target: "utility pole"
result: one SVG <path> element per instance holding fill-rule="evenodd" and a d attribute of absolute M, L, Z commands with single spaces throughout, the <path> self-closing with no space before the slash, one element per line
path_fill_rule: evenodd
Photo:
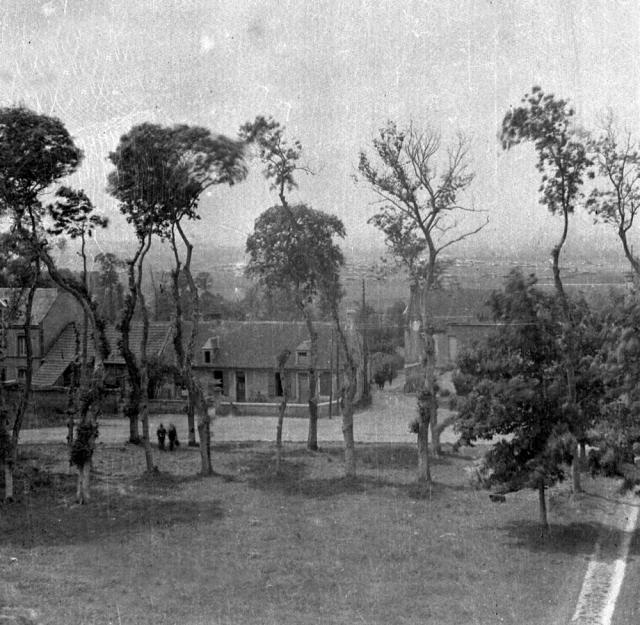
<path fill-rule="evenodd" d="M 367 329 L 366 306 L 366 301 L 365 280 L 363 277 L 362 282 L 362 325 L 363 347 L 363 402 L 366 406 L 370 400 L 369 376 L 368 365 L 368 346 Z"/>

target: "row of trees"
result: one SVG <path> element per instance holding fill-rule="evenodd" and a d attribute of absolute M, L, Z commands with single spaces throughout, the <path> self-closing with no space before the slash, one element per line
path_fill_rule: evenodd
<path fill-rule="evenodd" d="M 142 287 L 145 263 L 154 240 L 169 245 L 173 259 L 169 288 L 172 305 L 173 342 L 177 372 L 188 393 L 189 444 L 196 445 L 195 418 L 197 414 L 203 474 L 212 474 L 209 415 L 206 397 L 192 369 L 200 312 L 201 285 L 192 271 L 193 246 L 187 235 L 186 224 L 200 218 L 199 201 L 202 193 L 213 185 L 238 183 L 247 175 L 246 154 L 253 149 L 266 166 L 265 176 L 277 191 L 280 203 L 263 213 L 246 245 L 250 258 L 247 273 L 256 278 L 270 296 L 290 295 L 308 327 L 311 347 L 309 449 L 317 449 L 317 334 L 314 327 L 314 309 L 322 307 L 334 321 L 346 361 L 343 392 L 347 475 L 355 474 L 352 420 L 357 361 L 354 344 L 342 327 L 340 317 L 342 252 L 333 239 L 345 237 L 344 224 L 336 217 L 301 204 L 290 205 L 285 194 L 296 186 L 294 175 L 299 169 L 300 143 L 287 144 L 279 123 L 260 117 L 242 127 L 238 140 L 214 135 L 205 128 L 182 125 L 168 127 L 152 124 L 137 125 L 124 135 L 109 158 L 115 169 L 108 175 L 107 188 L 135 233 L 136 247 L 132 256 L 123 263 L 110 254 L 98 259 L 104 270 L 99 284 L 102 306 L 90 290 L 86 243 L 96 229 L 107 227 L 107 219 L 97 213 L 85 192 L 62 186 L 55 191 L 55 202 L 45 205 L 46 193 L 80 166 L 82 155 L 60 120 L 19 107 L 0 109 L 0 212 L 10 226 L 6 238 L 11 245 L 3 270 L 12 262 L 21 270 L 6 273 L 18 294 L 11 313 L 2 316 L 5 324 L 20 311 L 24 319 L 27 366 L 26 379 L 13 396 L 0 386 L 0 408 L 2 415 L 0 458 L 5 469 L 6 497 L 11 498 L 19 435 L 31 390 L 33 350 L 29 331 L 34 295 L 46 270 L 50 280 L 73 295 L 85 310 L 83 336 L 78 339 L 79 387 L 69 410 L 80 419 L 70 439 L 70 460 L 78 469 L 78 501 L 88 500 L 89 470 L 98 432 L 97 420 L 104 383 L 104 362 L 112 347 L 106 341 L 105 324 L 116 312 L 106 307 L 110 297 L 123 295 L 121 311 L 117 316 L 118 346 L 128 369 L 128 396 L 125 410 L 130 420 L 130 440 L 143 443 L 148 471 L 154 470 L 149 434 L 148 408 L 150 361 L 147 352 L 149 310 Z M 83 265 L 79 277 L 60 269 L 53 260 L 57 236 L 78 241 Z M 133 349 L 131 329 L 134 316 L 142 320 L 143 330 L 139 349 Z M 119 292 L 117 274 L 124 269 L 128 279 L 124 293 Z M 188 310 L 183 310 L 186 283 Z"/>
<path fill-rule="evenodd" d="M 146 353 L 150 309 L 141 288 L 146 259 L 154 240 L 168 245 L 174 262 L 169 278 L 177 372 L 188 391 L 189 444 L 196 444 L 195 418 L 197 414 L 203 473 L 211 474 L 210 427 L 206 398 L 191 369 L 204 289 L 192 271 L 193 248 L 185 224 L 199 219 L 201 193 L 217 184 L 233 185 L 245 179 L 247 154 L 258 157 L 278 202 L 257 218 L 254 231 L 247 241 L 248 274 L 273 301 L 289 299 L 307 324 L 310 346 L 308 448 L 317 449 L 317 335 L 314 324 L 319 309 L 333 319 L 345 355 L 347 371 L 342 389 L 347 476 L 355 473 L 352 420 L 358 352 L 363 347 L 350 340 L 340 322 L 342 252 L 334 240 L 345 237 L 344 226 L 338 217 L 289 200 L 299 172 L 310 172 L 301 162 L 302 145 L 286 140 L 281 124 L 260 116 L 240 128 L 238 139 L 231 139 L 197 126 L 139 124 L 123 136 L 109 159 L 114 167 L 108 178 L 108 190 L 133 229 L 137 246 L 124 267 L 128 279 L 118 320 L 120 350 L 127 366 L 130 391 L 126 410 L 131 422 L 131 440 L 138 440 L 138 416 L 149 470 L 153 469 L 148 427 L 149 360 Z M 78 168 L 83 156 L 60 121 L 17 106 L 0 110 L 0 210 L 10 225 L 8 235 L 15 256 L 23 259 L 18 283 L 25 300 L 25 324 L 29 321 L 34 293 L 46 267 L 51 280 L 77 297 L 85 312 L 84 331 L 89 331 L 95 344 L 91 368 L 84 336 L 77 412 L 80 418 L 71 455 L 85 481 L 97 431 L 97 414 L 108 348 L 104 332 L 105 318 L 115 313 L 104 309 L 90 293 L 86 260 L 86 242 L 95 229 L 108 225 L 82 191 L 60 186 L 51 205 L 43 202 L 44 193 Z M 441 286 L 443 252 L 485 227 L 486 217 L 466 230 L 460 228 L 461 216 L 481 212 L 465 200 L 475 175 L 470 171 L 469 143 L 461 134 L 447 147 L 437 131 L 422 132 L 411 125 L 403 129 L 390 121 L 373 141 L 373 154 L 360 153 L 359 178 L 382 200 L 370 222 L 383 232 L 391 258 L 409 274 L 411 299 L 420 317 L 424 380 L 418 399 L 418 480 L 430 482 L 428 432 L 430 428 L 434 452 L 439 453 L 439 436 L 446 424 L 437 421 L 434 325 L 429 312 L 430 293 Z M 502 140 L 505 150 L 530 141 L 537 152 L 542 204 L 562 218 L 562 229 L 552 255 L 555 295 L 553 315 L 556 373 L 562 371 L 562 411 L 571 417 L 566 421 L 575 490 L 579 490 L 578 448 L 586 442 L 589 425 L 579 393 L 584 364 L 582 338 L 577 330 L 584 318 L 564 291 L 559 261 L 568 233 L 570 216 L 580 204 L 615 227 L 634 272 L 640 269 L 627 238 L 638 210 L 639 156 L 629 136 L 620 144 L 610 122 L 601 138 L 592 139 L 574 124 L 574 113 L 568 103 L 536 88 L 503 118 Z M 60 271 L 52 258 L 57 235 L 78 240 L 84 268 L 79 279 Z M 17 441 L 32 379 L 29 368 L 20 400 L 13 411 L 2 398 L 5 418 L 12 412 L 11 441 L 2 457 L 9 472 L 15 461 Z M 104 293 L 114 286 L 113 274 L 121 269 L 115 258 L 104 256 Z M 136 314 L 145 328 L 139 351 L 131 348 L 131 324 Z M 583 186 L 589 177 L 607 184 L 593 184 L 588 195 Z M 26 353 L 31 363 L 32 346 L 27 332 Z M 79 498 L 86 498 L 83 480 L 79 480 Z"/>

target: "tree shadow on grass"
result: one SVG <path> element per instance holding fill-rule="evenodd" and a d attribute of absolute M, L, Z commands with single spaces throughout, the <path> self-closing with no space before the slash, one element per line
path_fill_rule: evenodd
<path fill-rule="evenodd" d="M 530 521 L 513 521 L 501 527 L 507 538 L 506 544 L 516 549 L 525 549 L 532 552 L 592 556 L 596 550 L 596 542 L 598 546 L 596 556 L 599 562 L 612 562 L 620 556 L 620 547 L 626 532 L 598 522 L 574 522 L 566 524 L 551 523 L 548 531 L 544 532 L 541 525 L 532 520 Z M 640 555 L 640 542 L 636 534 L 634 534 L 629 555 L 634 556 Z"/>
<path fill-rule="evenodd" d="M 415 445 L 409 444 L 375 443 L 366 443 L 364 444 L 356 444 L 356 464 L 366 469 L 391 470 L 415 470 L 417 466 L 417 450 Z M 316 451 L 310 451 L 299 447 L 285 452 L 286 458 L 302 458 L 314 455 L 318 457 L 326 457 L 329 461 L 342 462 L 344 458 L 344 448 L 340 445 L 327 445 Z M 444 465 L 450 465 L 455 456 L 446 453 L 438 457 L 431 456 L 430 461 L 433 466 Z"/>
<path fill-rule="evenodd" d="M 191 525 L 220 520 L 224 516 L 219 500 L 194 501 L 170 497 L 160 497 L 148 492 L 121 490 L 117 489 L 106 492 L 95 490 L 89 504 L 81 506 L 74 503 L 76 476 L 67 474 L 50 474 L 49 483 L 18 490 L 18 500 L 14 503 L 0 505 L 0 546 L 27 548 L 39 546 L 61 546 L 111 540 L 115 537 L 127 536 L 140 531 L 160 530 L 180 524 Z"/>

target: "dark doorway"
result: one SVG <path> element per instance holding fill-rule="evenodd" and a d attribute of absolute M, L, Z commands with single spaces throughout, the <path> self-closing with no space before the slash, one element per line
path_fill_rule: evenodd
<path fill-rule="evenodd" d="M 275 372 L 275 395 L 276 397 L 280 397 L 284 395 L 282 381 L 281 376 L 279 372 Z"/>
<path fill-rule="evenodd" d="M 236 402 L 246 402 L 246 392 L 245 373 L 240 371 L 236 372 Z"/>

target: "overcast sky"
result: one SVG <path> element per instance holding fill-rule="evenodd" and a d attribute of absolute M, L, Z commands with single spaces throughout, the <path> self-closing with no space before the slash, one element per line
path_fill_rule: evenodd
<path fill-rule="evenodd" d="M 504 112 L 535 84 L 575 103 L 581 123 L 592 129 L 607 106 L 632 132 L 638 132 L 640 75 L 640 5 L 634 1 L 532 1 L 446 0 L 377 2 L 373 0 L 292 1 L 136 0 L 0 0 L 0 104 L 18 103 L 61 118 L 87 155 L 77 180 L 108 214 L 115 215 L 115 206 L 104 193 L 108 153 L 131 126 L 142 121 L 198 123 L 234 136 L 240 124 L 260 114 L 271 115 L 286 124 L 288 136 L 302 140 L 305 157 L 317 175 L 300 178 L 299 198 L 316 208 L 339 214 L 348 229 L 350 247 L 357 248 L 381 240 L 366 220 L 373 212 L 371 192 L 353 183 L 359 152 L 387 119 L 440 129 L 446 138 L 460 129 L 472 139 L 472 168 L 477 172 L 469 202 L 488 213 L 491 224 L 475 239 L 476 245 L 516 253 L 520 245 L 533 242 L 550 249 L 560 226 L 537 202 L 538 182 L 531 153 L 524 148 L 503 154 L 495 137 Z M 212 244 L 243 244 L 257 214 L 275 202 L 256 165 L 248 181 L 230 190 L 216 191 L 203 202 L 204 221 L 198 230 Z M 606 228 L 593 228 L 589 216 L 577 216 L 572 240 L 600 247 L 616 243 Z M 113 224 L 120 237 L 126 236 L 126 227 L 115 217 Z"/>

